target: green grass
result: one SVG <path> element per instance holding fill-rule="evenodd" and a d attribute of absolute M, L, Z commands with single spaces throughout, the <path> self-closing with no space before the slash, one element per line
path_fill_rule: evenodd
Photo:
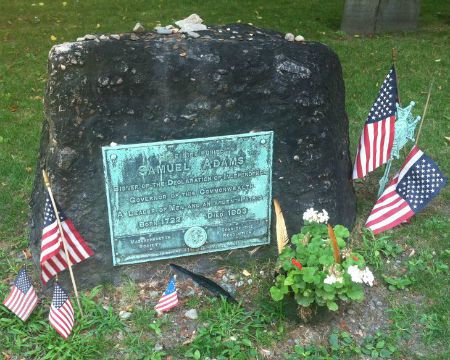
<path fill-rule="evenodd" d="M 76 310 L 77 322 L 73 330 L 73 336 L 69 342 L 65 340 L 52 328 L 47 320 L 46 308 L 50 305 L 46 303 L 36 309 L 25 326 L 21 320 L 13 315 L 4 307 L 0 305 L 0 330 L 1 338 L 0 351 L 4 351 L 12 356 L 43 359 L 93 359 L 106 352 L 114 343 L 112 335 L 123 327 L 118 317 L 112 312 L 112 308 L 106 310 L 98 303 L 96 296 L 101 288 L 98 287 L 92 290 L 89 297 L 83 295 L 82 300 L 85 314 L 82 319 Z M 2 299 L 6 297 L 9 288 L 2 284 L 0 288 L 0 295 Z M 95 343 L 91 340 L 95 338 Z"/>
<path fill-rule="evenodd" d="M 270 347 L 274 340 L 281 338 L 284 329 L 274 327 L 273 321 L 273 317 L 266 313 L 258 311 L 246 311 L 242 306 L 229 303 L 222 299 L 218 305 L 216 300 L 212 302 L 212 306 L 201 313 L 201 319 L 205 324 L 199 329 L 196 338 L 189 346 L 184 355 L 189 358 L 199 359 L 207 356 L 211 358 L 222 359 L 237 359 L 235 360 L 254 358 L 259 355 L 259 349 Z"/>
<path fill-rule="evenodd" d="M 341 60 L 346 88 L 346 108 L 350 122 L 351 151 L 353 155 L 368 110 L 375 98 L 380 84 L 390 65 L 392 47 L 399 50 L 398 69 L 401 99 L 404 105 L 413 99 L 417 103 L 415 113 L 422 114 L 430 80 L 435 79 L 430 105 L 419 144 L 449 176 L 449 144 L 443 136 L 450 136 L 450 104 L 448 95 L 450 90 L 450 2 L 435 0 L 423 0 L 419 32 L 359 37 L 347 36 L 338 30 L 344 0 L 278 1 L 129 1 L 107 0 L 75 1 L 45 1 L 38 1 L 0 1 L 0 272 L 0 301 L 7 295 L 9 282 L 21 267 L 21 250 L 27 246 L 27 229 L 28 207 L 38 151 L 43 113 L 43 100 L 47 73 L 46 62 L 49 49 L 56 43 L 73 40 L 87 33 L 116 33 L 130 31 L 136 22 L 140 20 L 149 30 L 159 22 L 164 25 L 195 12 L 201 15 L 207 24 L 222 24 L 240 21 L 262 27 L 304 35 L 306 39 L 324 42 L 336 51 Z M 357 226 L 353 232 L 354 245 L 363 248 L 377 270 L 377 278 L 382 281 L 381 275 L 388 273 L 387 261 L 402 258 L 406 273 L 391 273 L 391 277 L 409 276 L 413 282 L 404 289 L 391 292 L 391 323 L 388 332 L 398 343 L 395 358 L 415 358 L 419 352 L 407 342 L 413 340 L 422 345 L 423 358 L 449 358 L 449 277 L 448 271 L 450 242 L 449 211 L 450 190 L 448 186 L 424 211 L 413 218 L 411 224 L 387 232 L 389 240 L 365 240 L 358 229 L 364 222 L 375 200 L 380 169 L 362 182 L 355 184 L 358 200 Z M 96 358 L 126 356 L 130 358 L 160 358 L 165 353 L 152 350 L 158 338 L 158 330 L 165 331 L 167 323 L 159 322 L 147 308 L 137 305 L 130 320 L 126 322 L 119 320 L 113 312 L 108 312 L 94 302 L 94 298 L 85 297 L 83 302 L 88 314 L 75 328 L 75 336 L 65 343 L 48 325 L 46 309 L 40 306 L 25 326 L 0 305 L 0 352 L 36 358 Z M 256 312 L 246 312 L 218 303 L 202 305 L 210 325 L 202 330 L 195 342 L 175 351 L 179 356 L 193 349 L 192 356 L 211 335 L 227 331 L 222 325 L 236 326 L 235 320 L 247 321 L 248 326 L 239 335 L 239 347 L 246 350 L 246 338 L 254 345 L 275 346 L 259 329 L 276 332 L 265 318 L 272 310 L 278 325 L 290 326 L 267 301 L 262 290 L 252 304 Z M 354 356 L 353 347 L 334 349 L 329 343 L 324 349 L 318 344 L 307 351 L 321 359 L 341 353 L 343 357 Z M 138 291 L 128 283 L 123 290 L 127 301 L 134 302 Z M 210 346 L 211 355 L 230 350 L 222 342 Z M 398 244 L 408 251 L 397 255 L 394 244 Z M 404 257 L 413 248 L 416 254 L 410 259 Z M 291 354 L 307 350 L 298 348 Z M 271 284 L 261 284 L 263 290 Z M 116 338 L 122 332 L 121 340 Z"/>

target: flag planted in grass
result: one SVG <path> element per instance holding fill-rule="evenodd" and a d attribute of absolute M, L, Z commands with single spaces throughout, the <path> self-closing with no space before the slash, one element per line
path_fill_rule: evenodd
<path fill-rule="evenodd" d="M 175 275 L 173 275 L 170 280 L 166 289 L 158 303 L 154 308 L 157 312 L 164 312 L 168 311 L 174 307 L 178 304 L 178 301 L 176 285 L 175 283 L 176 279 Z"/>
<path fill-rule="evenodd" d="M 31 279 L 23 267 L 19 272 L 15 280 L 10 293 L 6 299 L 3 304 L 21 319 L 21 320 L 26 321 L 36 306 L 38 302 L 38 298 L 33 287 Z"/>
<path fill-rule="evenodd" d="M 385 79 L 380 89 L 379 94 L 369 113 L 365 123 L 358 147 L 353 172 L 352 179 L 357 179 L 365 177 L 368 173 L 374 170 L 388 161 L 390 157 L 394 139 L 395 128 L 397 92 L 395 68 L 393 66 Z"/>
<path fill-rule="evenodd" d="M 50 309 L 49 318 L 50 323 L 55 330 L 64 338 L 68 338 L 72 331 L 74 323 L 74 311 L 68 295 L 66 291 L 57 283 L 55 283 L 51 307 Z"/>
<path fill-rule="evenodd" d="M 436 163 L 416 146 L 414 146 L 400 170 L 393 179 L 376 203 L 366 223 L 366 227 L 370 229 L 376 234 L 394 227 L 399 224 L 407 220 L 415 214 L 423 209 L 440 191 L 445 186 L 447 179 L 443 175 Z"/>
<path fill-rule="evenodd" d="M 42 238 L 40 264 L 42 269 L 41 278 L 44 284 L 45 284 L 58 273 L 68 268 L 62 237 L 59 228 L 55 212 L 52 205 L 49 195 L 47 194 L 45 202 L 44 217 L 44 225 Z M 93 251 L 89 247 L 75 228 L 71 220 L 66 217 L 64 213 L 60 210 L 58 205 L 58 212 L 64 237 L 66 244 L 71 264 L 77 264 L 93 255 Z"/>

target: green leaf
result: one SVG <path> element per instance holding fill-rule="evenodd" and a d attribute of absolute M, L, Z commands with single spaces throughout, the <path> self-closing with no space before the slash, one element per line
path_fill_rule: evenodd
<path fill-rule="evenodd" d="M 273 285 L 270 289 L 270 293 L 273 300 L 276 301 L 281 301 L 283 299 L 284 295 L 282 291 L 278 288 L 274 286 Z"/>
<path fill-rule="evenodd" d="M 329 336 L 329 341 L 330 347 L 334 350 L 338 350 L 339 348 L 338 334 L 334 333 Z"/>
<path fill-rule="evenodd" d="M 195 350 L 194 354 L 194 358 L 195 360 L 199 360 L 201 357 L 200 351 L 199 350 Z"/>
<path fill-rule="evenodd" d="M 382 349 L 385 345 L 385 341 L 383 340 L 381 340 L 377 342 L 376 347 L 378 349 Z"/>
<path fill-rule="evenodd" d="M 332 301 L 327 301 L 327 305 L 328 309 L 332 311 L 336 311 L 338 310 L 338 306 L 336 302 Z"/>
<path fill-rule="evenodd" d="M 392 352 L 387 349 L 383 349 L 385 348 L 381 349 L 379 355 L 381 356 L 379 357 L 386 358 L 390 358 L 392 354 Z"/>
<path fill-rule="evenodd" d="M 326 300 L 334 300 L 335 296 L 335 294 L 333 293 L 324 293 L 322 297 Z"/>
<path fill-rule="evenodd" d="M 313 283 L 314 281 L 314 273 L 316 272 L 316 268 L 312 267 L 303 267 L 303 280 L 307 283 Z"/>
<path fill-rule="evenodd" d="M 341 225 L 336 225 L 334 228 L 334 230 L 336 237 L 347 238 L 351 235 L 350 234 L 349 230 L 345 227 Z"/>
<path fill-rule="evenodd" d="M 353 300 L 357 300 L 358 301 L 363 300 L 364 296 L 364 294 L 362 286 L 354 284 L 351 288 L 347 293 L 348 297 Z"/>
<path fill-rule="evenodd" d="M 242 341 L 243 344 L 248 347 L 252 347 L 252 344 L 250 340 L 246 338 L 245 337 Z"/>
<path fill-rule="evenodd" d="M 336 237 L 336 238 L 339 248 L 344 248 L 346 247 L 346 243 L 344 239 L 340 237 Z"/>
<path fill-rule="evenodd" d="M 300 296 L 296 296 L 297 303 L 302 306 L 304 307 L 308 307 L 310 305 L 314 302 L 314 298 L 312 297 L 307 297 L 299 295 Z"/>
<path fill-rule="evenodd" d="M 284 285 L 293 285 L 294 283 L 294 278 L 292 274 L 289 274 L 286 278 L 284 282 Z"/>
<path fill-rule="evenodd" d="M 323 255 L 319 258 L 319 262 L 320 264 L 328 266 L 333 264 L 334 263 L 334 259 L 332 255 Z"/>

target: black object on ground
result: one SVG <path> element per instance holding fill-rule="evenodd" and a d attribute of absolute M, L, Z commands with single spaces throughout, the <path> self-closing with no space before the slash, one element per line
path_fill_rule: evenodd
<path fill-rule="evenodd" d="M 210 279 L 202 275 L 194 273 L 178 265 L 170 263 L 170 266 L 175 270 L 189 277 L 196 283 L 201 286 L 205 288 L 218 297 L 222 296 L 228 301 L 233 303 L 237 303 L 233 296 L 219 285 Z"/>

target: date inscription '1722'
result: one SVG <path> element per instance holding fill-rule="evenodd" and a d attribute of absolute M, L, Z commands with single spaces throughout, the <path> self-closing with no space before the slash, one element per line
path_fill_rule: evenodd
<path fill-rule="evenodd" d="M 142 144 L 107 146 L 102 148 L 114 266 L 246 247 L 270 243 L 271 183 L 273 143 L 273 132 L 257 132 L 246 134 Z"/>

